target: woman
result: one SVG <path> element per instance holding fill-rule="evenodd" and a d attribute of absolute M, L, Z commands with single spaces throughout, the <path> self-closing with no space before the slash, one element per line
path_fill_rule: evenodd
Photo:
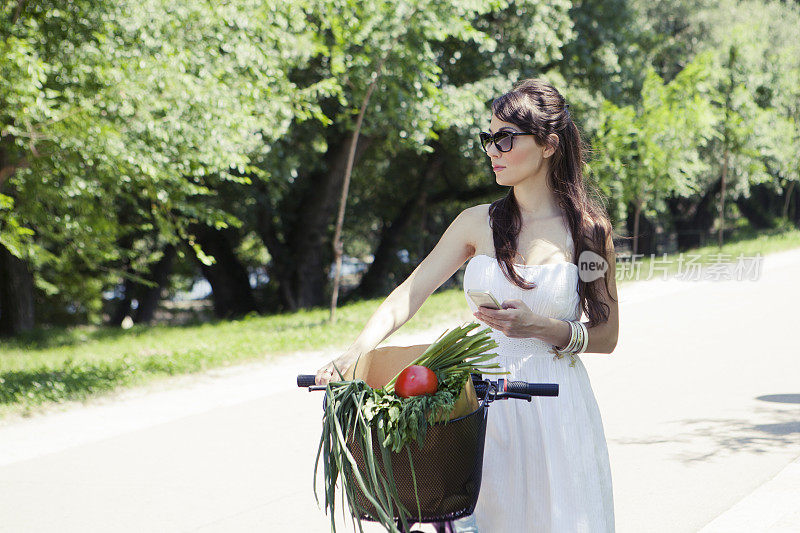
<path fill-rule="evenodd" d="M 533 402 L 496 402 L 488 418 L 482 485 L 474 515 L 457 521 L 457 531 L 506 532 L 596 533 L 614 531 L 613 502 L 608 454 L 600 415 L 580 353 L 611 353 L 617 344 L 618 311 L 611 223 L 600 205 L 588 195 L 582 175 L 584 145 L 563 97 L 551 86 L 536 79 L 523 81 L 493 102 L 489 133 L 481 133 L 481 143 L 492 164 L 497 183 L 511 188 L 506 198 L 466 209 L 457 216 L 433 250 L 398 288 L 381 304 L 354 343 L 344 354 L 318 371 L 317 383 L 329 382 L 334 368 L 349 368 L 361 353 L 371 350 L 411 318 L 428 296 L 467 261 L 463 288 L 489 290 L 503 306 L 499 311 L 477 306 L 467 299 L 476 319 L 491 327 L 499 363 L 516 380 L 560 383 L 559 398 L 535 398 Z M 584 311 L 588 322 L 579 322 Z"/>

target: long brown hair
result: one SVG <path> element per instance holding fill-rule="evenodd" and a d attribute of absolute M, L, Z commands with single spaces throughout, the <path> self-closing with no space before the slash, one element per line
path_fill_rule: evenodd
<path fill-rule="evenodd" d="M 608 260 L 606 240 L 612 233 L 612 226 L 596 188 L 585 184 L 582 171 L 587 150 L 577 127 L 571 118 L 565 99 L 555 88 L 543 81 L 536 79 L 527 79 L 515 84 L 512 90 L 495 99 L 491 106 L 493 114 L 503 121 L 514 124 L 524 131 L 532 133 L 539 146 L 544 146 L 550 134 L 556 134 L 560 140 L 551 158 L 547 178 L 549 187 L 554 193 L 559 206 L 565 214 L 574 240 L 573 260 L 577 263 L 581 253 L 589 250 Z M 522 289 L 533 289 L 535 284 L 526 282 L 515 270 L 513 262 L 517 252 L 518 237 L 522 226 L 522 217 L 512 187 L 506 197 L 494 201 L 489 208 L 496 257 L 507 278 Z M 578 288 L 581 308 L 586 312 L 590 327 L 607 321 L 610 307 L 600 299 L 601 282 L 605 283 L 605 293 L 611 297 L 609 288 L 610 268 L 603 277 L 588 283 L 579 279 Z"/>

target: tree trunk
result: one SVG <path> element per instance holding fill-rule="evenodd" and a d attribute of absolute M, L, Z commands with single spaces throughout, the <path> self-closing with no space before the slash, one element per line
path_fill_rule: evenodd
<path fill-rule="evenodd" d="M 176 248 L 172 245 L 168 245 L 164 248 L 162 258 L 150 267 L 147 273 L 134 272 L 128 264 L 126 268 L 128 273 L 139 277 L 153 284 L 152 286 L 130 278 L 125 278 L 122 300 L 118 302 L 109 320 L 109 325 L 120 327 L 125 317 L 131 317 L 135 323 L 147 323 L 151 322 L 160 300 L 160 295 L 163 288 L 167 283 L 174 259 L 177 254 Z M 133 234 L 128 234 L 120 243 L 120 247 L 128 250 L 132 246 L 134 238 Z M 135 299 L 137 306 L 135 312 L 131 308 Z"/>
<path fill-rule="evenodd" d="M 255 217 L 255 229 L 272 257 L 270 263 L 265 266 L 270 283 L 278 287 L 277 293 L 280 300 L 280 310 L 285 309 L 293 310 L 298 308 L 291 285 L 291 263 L 285 259 L 291 256 L 288 247 L 278 237 L 278 233 L 275 223 L 276 216 L 272 206 L 272 202 L 265 182 L 254 177 L 254 187 L 256 200 Z"/>
<path fill-rule="evenodd" d="M 34 292 L 33 277 L 27 266 L 26 262 L 16 257 L 4 246 L 0 243 L 0 336 L 12 336 L 34 328 Z"/>
<path fill-rule="evenodd" d="M 114 310 L 109 319 L 109 325 L 115 327 L 120 327 L 126 316 L 130 316 L 135 288 L 135 284 L 133 280 L 126 278 L 124 284 L 122 300 L 115 306 Z"/>
<path fill-rule="evenodd" d="M 424 209 L 427 203 L 427 191 L 435 181 L 440 172 L 445 157 L 438 147 L 427 159 L 426 166 L 412 193 L 397 211 L 393 220 L 383 226 L 379 243 L 373 255 L 374 259 L 369 268 L 362 277 L 358 287 L 343 298 L 343 302 L 361 298 L 372 298 L 387 294 L 397 285 L 387 283 L 392 266 L 398 261 L 397 257 L 398 241 L 415 217 L 408 214 L 413 213 L 419 213 L 419 217 L 424 220 Z M 418 232 L 418 242 L 424 242 L 424 232 Z M 420 250 L 419 255 L 423 254 L 425 250 Z"/>
<path fill-rule="evenodd" d="M 677 235 L 678 250 L 683 251 L 702 245 L 705 237 L 712 228 L 715 216 L 713 210 L 714 198 L 721 186 L 721 180 L 715 180 L 699 199 L 695 197 L 688 198 L 672 197 L 667 202 L 670 210 Z"/>
<path fill-rule="evenodd" d="M 641 212 L 642 202 L 637 199 L 634 204 L 634 210 L 633 233 L 633 247 L 632 252 L 634 255 L 638 253 L 639 229 L 639 225 Z"/>
<path fill-rule="evenodd" d="M 770 187 L 765 184 L 755 184 L 750 189 L 750 193 L 748 197 L 742 196 L 738 197 L 734 201 L 742 215 L 746 218 L 751 226 L 756 229 L 768 229 L 775 226 L 775 214 L 781 211 L 781 207 L 780 196 Z"/>
<path fill-rule="evenodd" d="M 334 264 L 334 280 L 330 307 L 329 322 L 335 323 L 335 312 L 337 304 L 343 249 L 341 238 L 345 211 L 349 188 L 350 179 L 355 157 L 355 153 L 365 113 L 371 97 L 379 81 L 383 67 L 392 50 L 402 34 L 396 36 L 391 45 L 387 48 L 376 69 L 372 76 L 372 80 L 363 99 L 350 144 L 343 182 L 338 215 L 333 240 Z"/>
<path fill-rule="evenodd" d="M 729 153 L 726 146 L 723 157 L 723 165 L 721 179 L 721 185 L 719 207 L 719 221 L 718 246 L 721 248 L 723 244 L 723 235 L 725 224 L 725 207 L 726 183 L 728 171 Z"/>
<path fill-rule="evenodd" d="M 145 323 L 151 323 L 154 318 L 155 312 L 161 299 L 161 294 L 168 281 L 177 252 L 175 246 L 169 244 L 164 250 L 162 258 L 152 267 L 147 279 L 156 285 L 150 287 L 140 286 L 137 296 L 138 304 L 133 320 L 136 324 Z"/>
<path fill-rule="evenodd" d="M 325 171 L 315 173 L 306 177 L 302 189 L 292 194 L 300 195 L 300 202 L 293 214 L 295 221 L 288 229 L 286 241 L 284 245 L 287 255 L 280 257 L 273 254 L 273 261 L 280 261 L 284 263 L 277 271 L 285 273 L 287 278 L 279 281 L 286 284 L 294 306 L 291 310 L 302 308 L 307 309 L 323 305 L 327 301 L 328 269 L 332 262 L 330 226 L 337 207 L 335 200 L 341 187 L 348 155 L 348 141 L 337 134 L 326 157 L 327 162 Z M 362 155 L 371 141 L 361 136 L 356 151 L 356 160 Z M 284 216 L 290 217 L 283 211 Z"/>
<path fill-rule="evenodd" d="M 643 212 L 643 204 L 637 209 L 635 202 L 628 212 L 625 222 L 626 228 L 632 228 L 631 233 L 636 246 L 636 253 L 646 255 L 655 254 L 659 253 L 659 243 L 656 223 L 646 216 Z"/>
<path fill-rule="evenodd" d="M 733 93 L 735 84 L 734 77 L 734 71 L 737 60 L 737 49 L 735 45 L 731 45 L 728 54 L 726 67 L 728 74 L 728 83 L 725 89 L 724 114 L 722 148 L 723 146 L 723 162 L 721 176 L 720 194 L 718 216 L 719 225 L 718 230 L 718 247 L 722 248 L 723 242 L 723 236 L 725 225 L 725 203 L 729 165 L 729 158 L 732 142 L 729 125 L 731 121 L 731 116 L 733 112 Z"/>
<path fill-rule="evenodd" d="M 413 219 L 407 215 L 418 201 L 417 199 L 409 199 L 403 206 L 399 214 L 390 222 L 383 225 L 379 243 L 373 254 L 373 261 L 362 277 L 358 286 L 342 298 L 342 303 L 364 298 L 372 298 L 384 295 L 393 288 L 387 282 L 389 273 L 397 260 L 397 244 L 400 237 Z"/>
<path fill-rule="evenodd" d="M 271 283 L 276 283 L 281 304 L 285 310 L 291 311 L 323 305 L 328 282 L 326 269 L 331 263 L 329 227 L 336 210 L 335 198 L 340 191 L 347 158 L 348 143 L 341 131 L 332 127 L 326 133 L 329 149 L 324 157 L 325 167 L 308 174 L 301 174 L 294 182 L 291 191 L 282 198 L 278 206 L 274 207 L 264 182 L 256 182 L 256 230 L 271 255 L 271 262 L 266 266 Z M 359 160 L 372 140 L 361 135 L 356 149 L 355 162 Z"/>
<path fill-rule="evenodd" d="M 782 212 L 782 219 L 788 219 L 789 215 L 789 210 L 790 200 L 794 189 L 797 182 L 796 181 L 792 181 L 789 186 L 785 193 L 785 198 L 783 207 Z"/>
<path fill-rule="evenodd" d="M 205 265 L 198 259 L 201 271 L 212 287 L 212 296 L 215 316 L 222 318 L 231 318 L 241 316 L 258 309 L 249 281 L 248 272 L 235 255 L 234 245 L 232 241 L 232 230 L 217 230 L 206 226 L 194 225 L 189 228 L 194 234 L 204 253 L 214 257 L 215 261 L 212 265 Z"/>

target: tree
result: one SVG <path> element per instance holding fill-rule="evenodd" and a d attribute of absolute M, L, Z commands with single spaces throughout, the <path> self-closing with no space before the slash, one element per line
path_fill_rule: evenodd
<path fill-rule="evenodd" d="M 699 149 L 714 136 L 714 127 L 717 121 L 710 103 L 705 96 L 711 56 L 701 54 L 670 82 L 665 84 L 652 68 L 647 71 L 639 105 L 619 107 L 609 102 L 604 105 L 601 116 L 603 127 L 594 143 L 598 158 L 591 163 L 592 170 L 597 173 L 599 182 L 606 195 L 617 200 L 617 209 L 631 204 L 633 211 L 633 253 L 638 253 L 639 222 L 643 212 L 653 217 L 665 209 L 665 198 L 671 194 L 686 195 L 696 190 L 698 178 L 709 168 L 701 159 Z"/>
<path fill-rule="evenodd" d="M 237 224 L 235 218 L 209 201 L 219 183 L 249 180 L 241 177 L 253 155 L 270 149 L 266 143 L 283 134 L 293 116 L 315 94 L 297 90 L 286 75 L 308 57 L 308 35 L 288 31 L 303 14 L 295 5 L 271 5 L 251 0 L 221 6 L 146 0 L 142 2 L 71 2 L 67 7 L 48 2 L 3 4 L 0 67 L 3 80 L 16 80 L 0 87 L 0 230 L 0 245 L 28 263 L 38 290 L 45 300 L 56 300 L 97 318 L 103 289 L 123 275 L 137 275 L 125 270 L 141 251 L 128 235 L 147 235 L 154 229 L 170 245 L 187 241 L 205 261 L 213 262 L 188 229 L 192 223 L 223 227 Z M 119 242 L 130 242 L 130 249 L 118 247 Z M 146 263 L 139 267 L 143 273 L 152 265 Z"/>
<path fill-rule="evenodd" d="M 363 178 L 376 188 L 386 185 L 388 176 L 359 174 L 360 158 L 381 160 L 403 153 L 407 156 L 398 162 L 398 174 L 409 168 L 410 158 L 420 158 L 432 150 L 431 144 L 446 128 L 463 126 L 470 140 L 460 139 L 453 151 L 460 158 L 466 148 L 474 158 L 476 121 L 486 117 L 486 100 L 507 88 L 520 71 L 514 70 L 527 60 L 532 70 L 564 41 L 563 30 L 569 23 L 565 6 L 528 1 L 512 5 L 507 2 L 425 2 L 318 2 L 308 16 L 309 23 L 319 37 L 319 55 L 310 61 L 307 69 L 300 69 L 292 79 L 308 82 L 330 78 L 331 97 L 321 99 L 319 107 L 327 118 L 322 129 L 315 123 L 297 121 L 288 134 L 277 143 L 259 167 L 270 175 L 264 186 L 257 188 L 261 234 L 271 254 L 270 275 L 280 287 L 281 304 L 290 309 L 320 305 L 327 294 L 328 278 L 327 268 L 334 259 L 330 231 L 336 207 L 330 200 L 332 191 L 340 191 L 355 121 L 387 42 L 392 42 L 399 22 L 416 9 L 418 14 L 410 19 L 401 38 L 386 57 L 380 81 L 370 99 L 371 114 L 364 122 L 354 160 L 353 185 Z M 406 196 L 411 176 L 405 175 L 395 184 Z M 383 214 L 372 212 L 373 220 Z"/>

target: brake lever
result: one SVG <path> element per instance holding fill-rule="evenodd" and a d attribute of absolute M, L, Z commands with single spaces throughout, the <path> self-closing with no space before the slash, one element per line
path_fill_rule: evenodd
<path fill-rule="evenodd" d="M 495 394 L 495 399 L 506 399 L 510 398 L 524 400 L 528 402 L 532 402 L 532 396 L 526 394 L 510 392 L 499 392 Z"/>

